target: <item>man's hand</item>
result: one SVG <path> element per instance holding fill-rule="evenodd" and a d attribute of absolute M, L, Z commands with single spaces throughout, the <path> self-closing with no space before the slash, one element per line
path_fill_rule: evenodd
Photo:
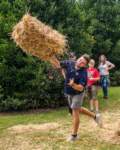
<path fill-rule="evenodd" d="M 69 83 L 67 84 L 70 86 L 72 86 L 74 83 L 74 79 L 70 79 Z"/>
<path fill-rule="evenodd" d="M 69 83 L 67 84 L 70 86 L 75 90 L 79 91 L 83 91 L 84 87 L 80 84 L 76 84 L 74 81 L 74 79 L 70 79 Z"/>

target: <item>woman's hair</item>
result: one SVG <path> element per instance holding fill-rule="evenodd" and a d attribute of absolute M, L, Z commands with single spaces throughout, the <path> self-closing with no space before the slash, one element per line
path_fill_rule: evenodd
<path fill-rule="evenodd" d="M 101 63 L 105 64 L 107 60 L 106 56 L 103 54 L 99 56 L 99 65 Z M 103 59 L 105 60 L 101 61 L 101 57 L 105 58 Z"/>

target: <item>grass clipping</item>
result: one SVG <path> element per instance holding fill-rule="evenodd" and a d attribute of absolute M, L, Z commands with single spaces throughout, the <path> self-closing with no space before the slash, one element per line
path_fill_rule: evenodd
<path fill-rule="evenodd" d="M 67 43 L 66 37 L 61 34 L 57 31 L 52 29 L 50 26 L 46 25 L 40 21 L 36 18 L 26 13 L 18 24 L 14 26 L 12 34 L 12 38 L 13 38 L 17 45 L 19 45 L 21 49 L 25 52 L 30 54 L 34 56 L 36 56 L 42 60 L 46 61 L 50 61 L 52 64 L 52 61 L 56 61 L 55 56 L 57 55 L 61 55 L 66 51 Z"/>

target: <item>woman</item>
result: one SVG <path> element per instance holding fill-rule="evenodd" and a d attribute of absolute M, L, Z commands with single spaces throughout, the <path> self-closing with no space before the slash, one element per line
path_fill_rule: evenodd
<path fill-rule="evenodd" d="M 108 97 L 108 89 L 110 81 L 109 78 L 109 71 L 115 67 L 115 65 L 108 61 L 107 60 L 106 56 L 105 55 L 101 55 L 99 58 L 99 67 L 98 67 L 100 72 L 101 80 L 100 78 L 100 83 L 103 90 L 104 99 L 107 99 Z"/>

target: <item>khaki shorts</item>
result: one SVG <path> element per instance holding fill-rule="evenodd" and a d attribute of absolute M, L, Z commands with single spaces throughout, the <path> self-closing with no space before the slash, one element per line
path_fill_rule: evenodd
<path fill-rule="evenodd" d="M 83 103 L 84 96 L 85 94 L 83 93 L 85 92 L 81 93 L 78 95 L 67 95 L 68 103 L 70 108 L 73 109 L 80 108 L 81 107 Z"/>
<path fill-rule="evenodd" d="M 98 87 L 99 86 L 93 85 L 92 86 L 87 88 L 88 96 L 89 100 L 96 100 L 97 99 Z"/>

